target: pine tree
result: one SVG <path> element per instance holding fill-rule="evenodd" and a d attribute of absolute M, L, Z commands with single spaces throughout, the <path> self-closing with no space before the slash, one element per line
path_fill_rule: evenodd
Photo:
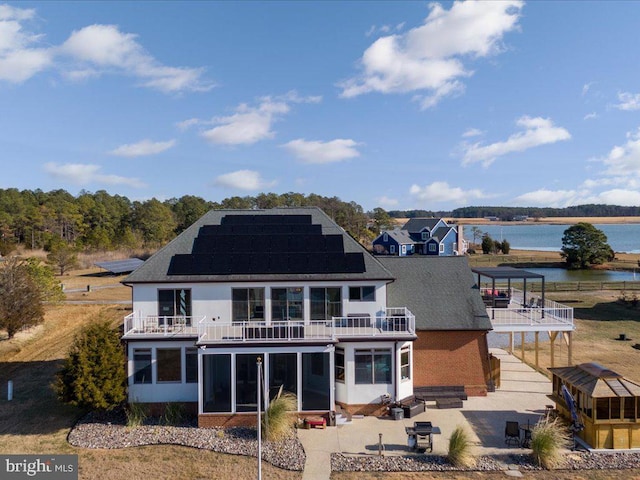
<path fill-rule="evenodd" d="M 126 381 L 124 349 L 121 345 L 118 332 L 107 321 L 98 321 L 87 326 L 76 336 L 62 368 L 58 373 L 55 387 L 59 398 L 63 401 L 79 407 L 97 410 L 110 410 L 122 404 L 126 399 Z"/>

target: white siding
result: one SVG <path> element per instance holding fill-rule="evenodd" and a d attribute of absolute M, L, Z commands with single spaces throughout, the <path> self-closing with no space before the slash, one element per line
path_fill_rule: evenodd
<path fill-rule="evenodd" d="M 194 341 L 179 342 L 175 341 L 153 342 L 129 342 L 128 347 L 128 360 L 127 364 L 129 395 L 129 402 L 144 403 L 187 402 L 198 402 L 198 383 L 186 383 L 185 349 L 194 346 Z M 179 383 L 157 383 L 157 348 L 181 348 L 182 352 L 182 381 Z M 148 384 L 133 384 L 134 364 L 134 360 L 133 355 L 134 349 L 142 349 L 147 348 L 151 349 L 152 365 L 152 383 Z"/>

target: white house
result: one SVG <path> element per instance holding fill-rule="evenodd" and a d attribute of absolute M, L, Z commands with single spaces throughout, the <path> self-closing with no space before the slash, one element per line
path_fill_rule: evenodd
<path fill-rule="evenodd" d="M 403 305 L 387 305 L 387 285 L 395 279 L 388 269 L 318 208 L 286 208 L 267 210 L 212 210 L 154 255 L 122 282 L 132 288 L 133 312 L 125 318 L 123 338 L 127 344 L 129 401 L 151 404 L 182 402 L 197 407 L 200 426 L 248 423 L 257 408 L 257 359 L 262 358 L 266 391 L 272 396 L 281 388 L 297 395 L 299 412 L 330 415 L 339 406 L 354 412 L 368 413 L 380 407 L 381 397 L 402 398 L 412 395 L 413 342 L 417 338 L 414 314 Z"/>

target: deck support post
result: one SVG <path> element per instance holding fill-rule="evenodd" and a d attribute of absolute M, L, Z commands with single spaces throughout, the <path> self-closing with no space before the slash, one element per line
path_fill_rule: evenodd
<path fill-rule="evenodd" d="M 525 342 L 525 333 L 524 331 L 519 333 L 521 333 L 521 359 L 524 363 L 525 359 L 525 346 L 524 348 Z"/>
<path fill-rule="evenodd" d="M 573 332 L 569 331 L 567 332 L 563 332 L 563 337 L 567 346 L 568 355 L 567 358 L 567 366 L 571 366 L 572 364 L 572 333 Z"/>
<path fill-rule="evenodd" d="M 550 361 L 551 367 L 555 367 L 555 340 L 559 332 L 555 331 L 551 331 L 553 332 L 549 332 L 550 340 Z"/>
<path fill-rule="evenodd" d="M 509 333 L 510 338 L 509 345 L 509 352 L 512 356 L 514 353 L 514 332 L 512 331 L 510 332 Z"/>
<path fill-rule="evenodd" d="M 534 334 L 535 354 L 535 364 L 536 368 L 539 368 L 539 333 L 537 330 Z"/>

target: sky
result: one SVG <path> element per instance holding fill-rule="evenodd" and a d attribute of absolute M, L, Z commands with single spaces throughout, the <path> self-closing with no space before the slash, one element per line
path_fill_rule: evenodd
<path fill-rule="evenodd" d="M 265 192 L 317 194 L 360 204 L 365 209 L 446 211 L 470 205 L 561 207 L 591 203 L 640 206 L 640 1 L 481 1 L 437 2 L 359 1 L 228 2 L 224 1 L 13 2 L 0 5 L 0 188 L 65 190 L 74 195 L 102 190 L 136 200 L 177 198 L 189 194 L 213 201 Z"/>

